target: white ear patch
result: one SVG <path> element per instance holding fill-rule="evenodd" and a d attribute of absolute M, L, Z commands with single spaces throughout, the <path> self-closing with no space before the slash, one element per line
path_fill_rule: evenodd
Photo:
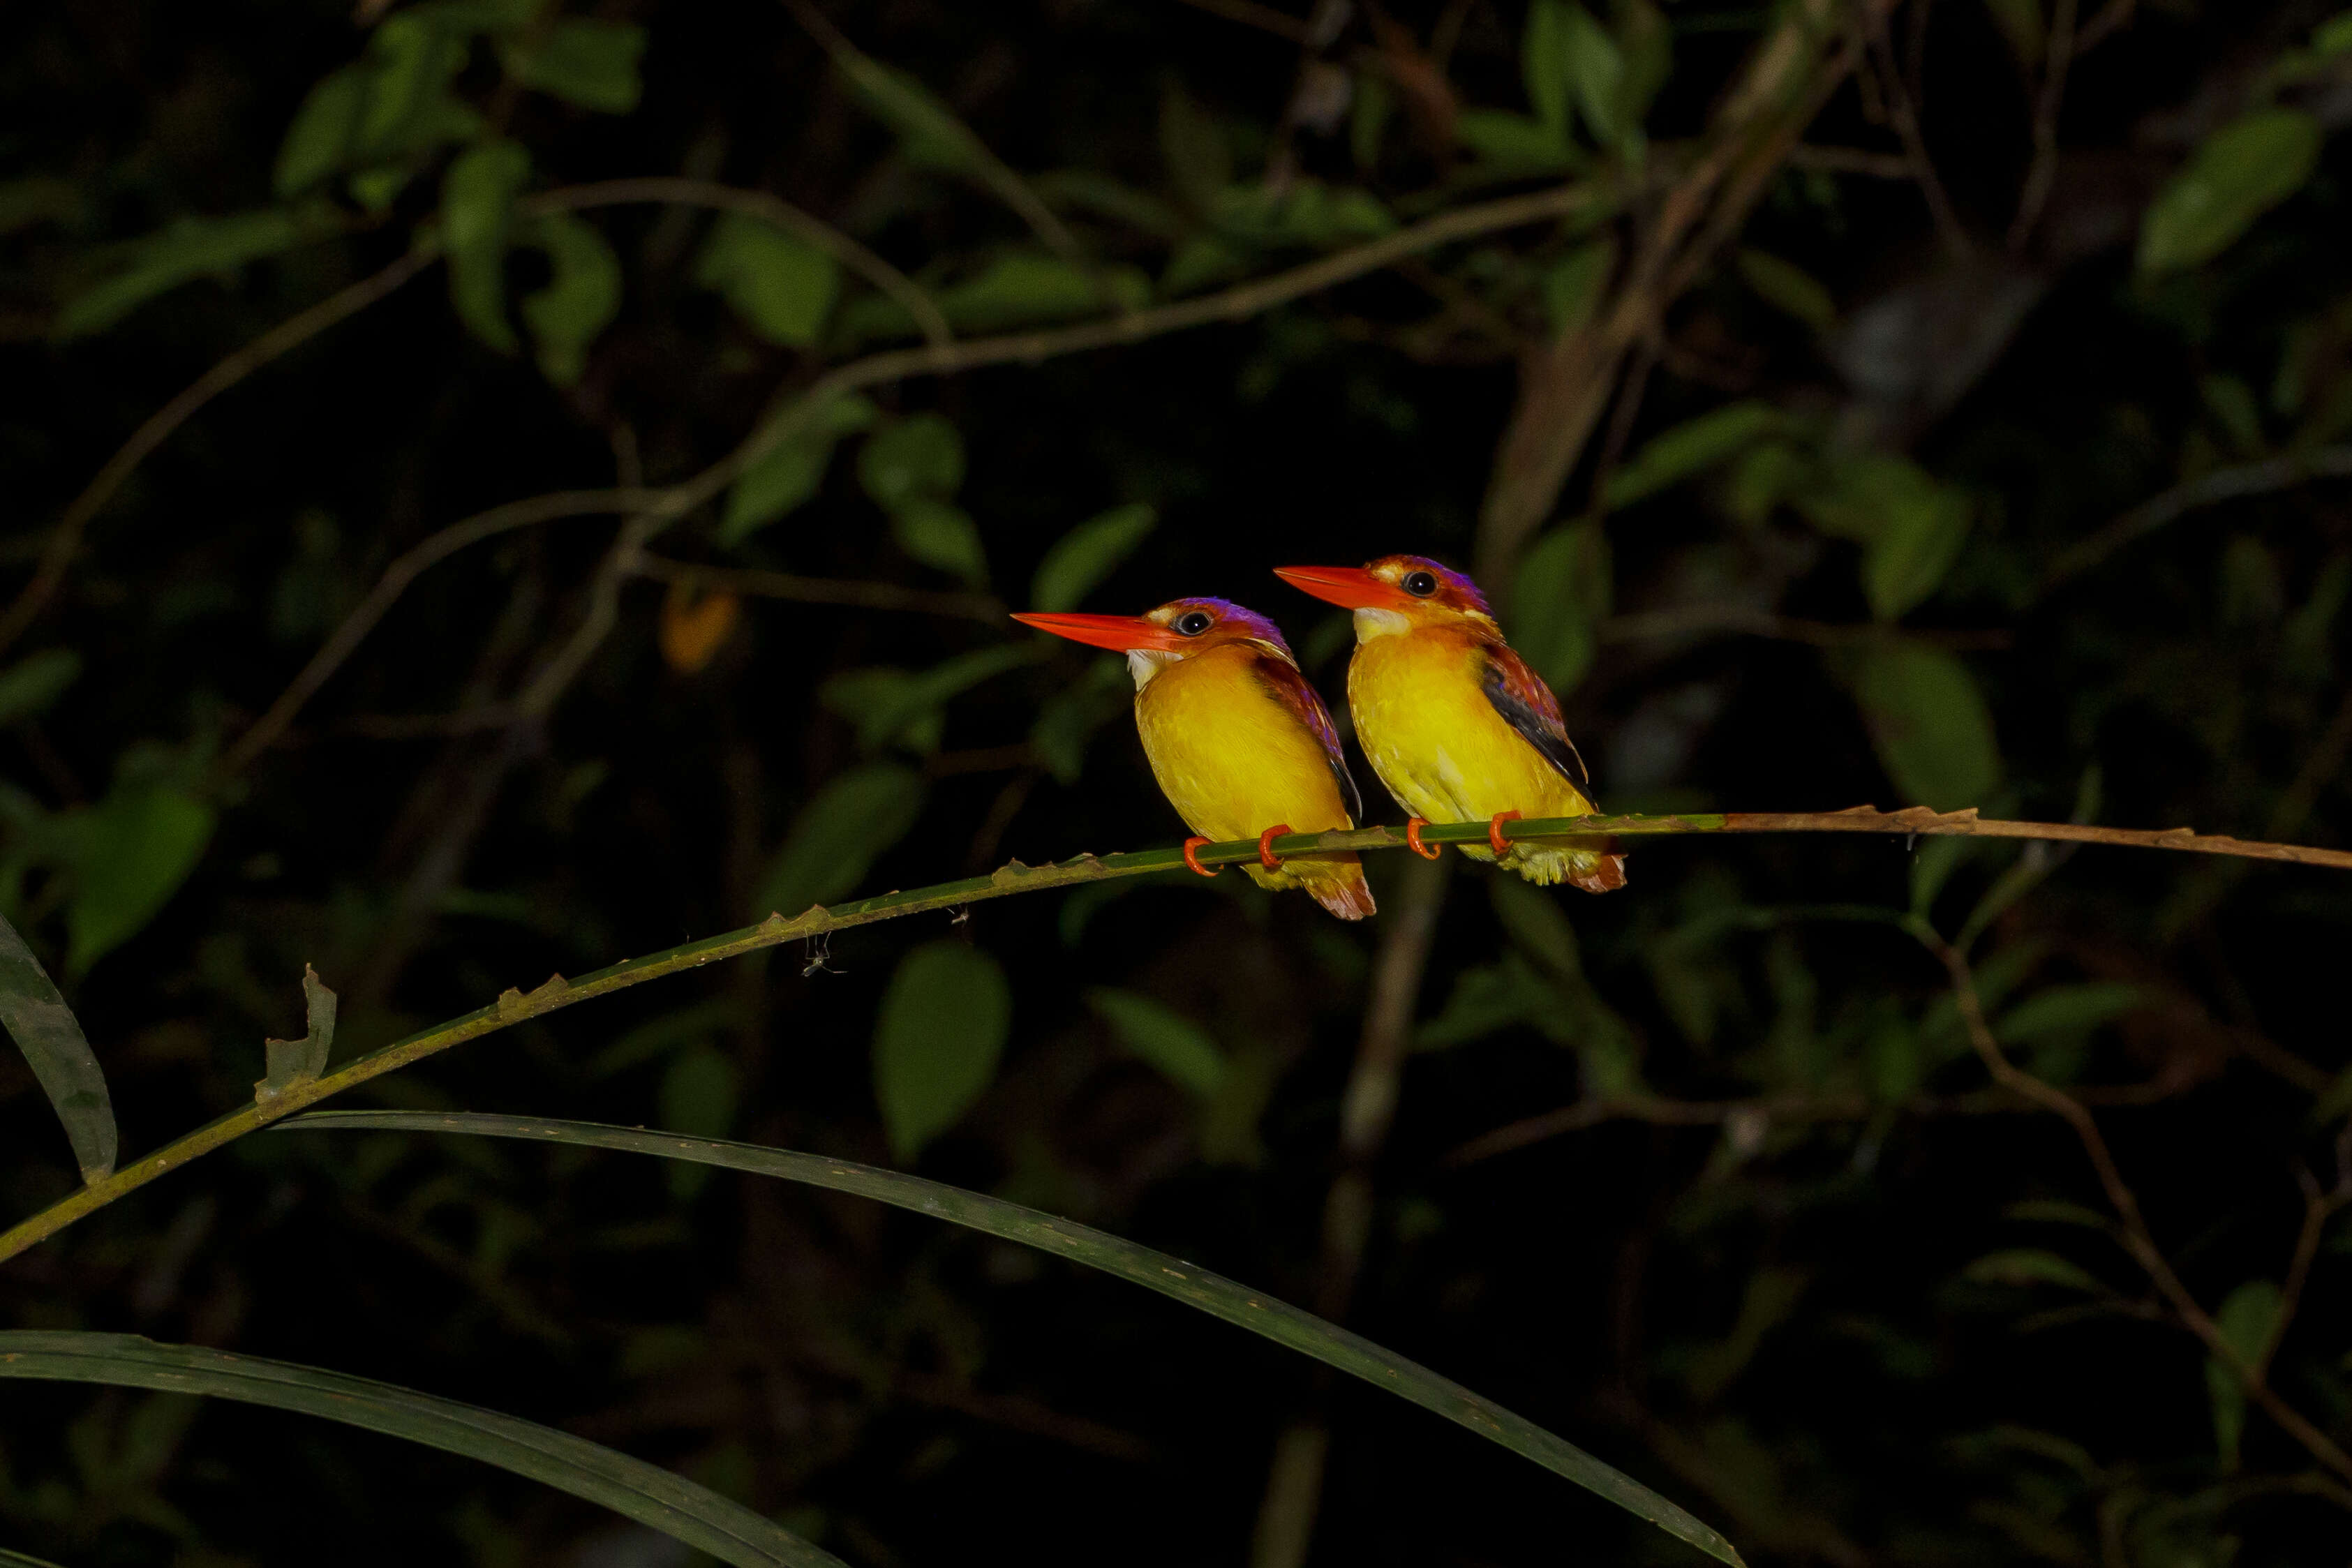
<path fill-rule="evenodd" d="M 1141 691 L 1162 668 L 1179 661 L 1181 655 L 1170 652 L 1151 650 L 1132 649 L 1126 652 L 1129 669 L 1138 692 Z"/>
<path fill-rule="evenodd" d="M 1412 621 L 1405 615 L 1396 612 L 1372 608 L 1358 608 L 1352 613 L 1353 625 L 1359 643 L 1368 642 L 1382 636 L 1404 634 L 1412 630 Z"/>

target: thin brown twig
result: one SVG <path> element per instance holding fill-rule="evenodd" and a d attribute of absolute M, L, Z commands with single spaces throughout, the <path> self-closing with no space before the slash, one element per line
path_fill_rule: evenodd
<path fill-rule="evenodd" d="M 2204 1343 L 2210 1354 L 2230 1369 L 2273 1421 L 2317 1460 L 2341 1476 L 2352 1479 L 2352 1458 L 2270 1387 L 2262 1367 L 2242 1354 L 2200 1304 L 2158 1247 L 2131 1187 L 2125 1180 L 2090 1111 L 2074 1097 L 2011 1063 L 1986 1019 L 1966 956 L 1924 921 L 1907 922 L 1916 938 L 1944 964 L 1969 1040 L 1996 1082 L 2063 1118 L 2075 1131 L 2121 1228 L 2118 1238 L 2188 1329 Z"/>
<path fill-rule="evenodd" d="M 1853 148 L 1801 142 L 1790 152 L 1787 162 L 1793 167 L 1864 175 L 1875 178 L 1907 181 L 1915 177 L 1915 165 L 1906 154 L 1875 152 Z"/>
<path fill-rule="evenodd" d="M 2075 55 L 2074 36 L 2078 0 L 2055 0 L 2044 52 L 2042 82 L 2035 107 L 2032 124 L 2033 152 L 2021 194 L 2018 209 L 2007 237 L 2008 250 L 2013 255 L 2022 252 L 2046 204 L 2054 178 L 2058 153 L 2057 123 L 2065 91 L 2069 68 Z"/>
<path fill-rule="evenodd" d="M 891 583 L 829 579 L 772 570 L 690 563 L 658 556 L 642 555 L 634 568 L 636 574 L 665 582 L 812 604 L 829 604 L 969 619 L 990 624 L 1001 624 L 1006 617 L 1006 606 L 992 595 L 913 589 Z"/>
<path fill-rule="evenodd" d="M 1898 633 L 1894 629 L 1876 622 L 1843 623 L 1810 621 L 1738 604 L 1700 603 L 1609 617 L 1595 627 L 1598 639 L 1605 643 L 1645 641 L 1715 632 L 1741 633 L 1824 647 L 1858 645 L 1884 641 Z M 1924 641 L 1958 651 L 2003 650 L 2012 644 L 2012 633 L 2001 629 L 1906 629 L 1898 634 L 1910 641 Z"/>
<path fill-rule="evenodd" d="M 2078 57 L 2128 25 L 2135 14 L 2137 0 L 2108 0 L 2107 4 L 2082 27 L 2075 39 L 2073 52 Z"/>
<path fill-rule="evenodd" d="M 1941 241 L 1955 260 L 1967 260 L 1975 249 L 1928 155 L 1916 109 L 1897 65 L 1882 12 L 1874 26 L 1866 25 L 1865 48 L 1887 102 L 1891 123 L 1904 145 L 1906 155 Z"/>
<path fill-rule="evenodd" d="M 660 499 L 666 491 L 614 489 L 553 493 L 507 503 L 448 526 L 412 548 L 388 566 L 366 598 L 353 609 L 266 712 L 224 753 L 212 772 L 216 782 L 235 776 L 278 739 L 301 708 L 356 650 L 407 588 L 425 570 L 473 544 L 513 529 L 570 517 L 637 511 Z"/>
<path fill-rule="evenodd" d="M 141 462 L 215 397 L 322 331 L 393 293 L 438 258 L 437 246 L 422 241 L 394 262 L 302 311 L 223 359 L 142 423 L 67 507 L 48 535 L 34 575 L 0 615 L 0 651 L 12 646 L 46 606 L 62 582 L 89 524 L 117 493 Z"/>
<path fill-rule="evenodd" d="M 2336 1180 L 2332 1187 L 2322 1188 L 2307 1168 L 2297 1168 L 2298 1182 L 2305 1199 L 2305 1210 L 2281 1291 L 2279 1307 L 2267 1335 L 2252 1363 L 2255 1373 L 2264 1376 L 2294 1317 L 2326 1227 L 2337 1212 L 2352 1202 L 2352 1120 L 2338 1131 L 2335 1145 L 2337 1167 Z"/>
<path fill-rule="evenodd" d="M 2352 476 L 2352 444 L 2340 444 L 2220 468 L 2158 494 L 2061 552 L 2044 571 L 2038 592 L 2043 592 L 2098 564 L 2116 549 L 2189 513 L 2226 501 L 2277 492 L 2314 479 Z"/>

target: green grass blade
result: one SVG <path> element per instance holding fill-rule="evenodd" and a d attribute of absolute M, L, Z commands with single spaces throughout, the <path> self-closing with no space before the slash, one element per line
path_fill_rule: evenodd
<path fill-rule="evenodd" d="M 0 1568 L 59 1568 L 57 1564 L 47 1561 L 0 1547 Z"/>
<path fill-rule="evenodd" d="M 604 1506 L 740 1568 L 845 1568 L 837 1559 L 784 1531 L 762 1517 L 667 1470 L 562 1432 L 495 1412 L 375 1381 L 302 1365 L 99 1332 L 0 1332 L 0 1377 L 100 1384 L 212 1396 L 317 1416 L 477 1458 Z"/>
<path fill-rule="evenodd" d="M 1389 1390 L 1551 1469 L 1735 1568 L 1742 1562 L 1728 1542 L 1684 1510 L 1589 1454 L 1469 1390 L 1334 1324 L 1171 1256 L 1057 1217 L 898 1172 L 796 1152 L 592 1124 L 474 1113 L 324 1111 L 280 1123 L 278 1131 L 352 1129 L 453 1132 L 644 1153 L 791 1180 L 865 1197 L 1027 1245 L 1140 1284 Z"/>
<path fill-rule="evenodd" d="M 76 1018 L 39 961 L 13 925 L 0 918 L 0 1019 L 25 1056 L 63 1124 L 85 1183 L 97 1183 L 113 1172 L 119 1136 L 104 1076 Z"/>

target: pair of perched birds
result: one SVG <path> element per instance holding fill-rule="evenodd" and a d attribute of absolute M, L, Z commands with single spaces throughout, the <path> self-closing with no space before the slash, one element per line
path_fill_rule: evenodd
<path fill-rule="evenodd" d="M 1517 817 L 1558 818 L 1594 813 L 1555 695 L 1508 646 L 1483 594 L 1469 578 L 1425 558 L 1392 554 L 1359 568 L 1280 568 L 1276 574 L 1307 592 L 1352 611 L 1357 642 L 1349 674 L 1349 701 L 1358 737 L 1380 779 L 1407 811 L 1410 847 L 1433 860 L 1440 851 L 1421 841 L 1429 821 L 1488 821 L 1488 845 L 1460 847 L 1475 859 L 1499 862 L 1539 885 L 1565 882 L 1593 893 L 1624 884 L 1623 857 L 1605 850 L 1507 841 L 1502 824 Z M 1353 828 L 1363 810 L 1328 711 L 1271 621 L 1223 599 L 1178 599 L 1139 617 L 1042 612 L 1014 618 L 1072 641 L 1125 653 L 1135 685 L 1138 727 L 1160 787 L 1196 835 L 1184 845 L 1186 864 L 1210 876 L 1194 856 L 1202 844 L 1257 837 L 1260 863 L 1242 867 L 1263 887 L 1302 888 L 1338 917 L 1360 920 L 1376 910 L 1356 854 L 1341 852 L 1277 859 L 1270 847 L 1276 835 Z"/>

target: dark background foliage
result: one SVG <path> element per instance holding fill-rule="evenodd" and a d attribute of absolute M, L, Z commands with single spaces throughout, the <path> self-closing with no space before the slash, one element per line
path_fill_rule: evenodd
<path fill-rule="evenodd" d="M 1181 837 L 1141 759 L 1116 665 L 1010 625 L 1055 543 L 1101 516 L 1087 609 L 1219 593 L 1274 614 L 1326 693 L 1342 691 L 1346 624 L 1265 570 L 1411 549 L 1476 566 L 1558 688 L 1609 810 L 1834 810 L 1863 800 L 2343 843 L 2352 412 L 2347 32 L 2325 5 L 2060 0 L 1592 9 L 1619 86 L 1512 0 L 1293 9 L 1223 0 L 789 5 L 87 4 L 0 16 L 0 430 L 11 593 L 124 436 L 225 355 L 437 234 L 457 254 L 210 401 L 102 506 L 0 671 L 0 904 L 58 974 L 98 1049 L 132 1153 L 246 1101 L 268 1036 L 299 1034 L 306 961 L 341 995 L 337 1061 L 533 984 L 824 900 Z M 2125 1249 L 2074 1133 L 1987 1082 L 1937 962 L 1885 914 L 1964 930 L 1995 1028 L 2023 1066 L 2091 1103 L 2171 1264 L 2292 1406 L 2352 1443 L 2352 1233 L 2335 1212 L 2347 1110 L 2341 874 L 2129 852 L 1794 836 L 1643 842 L 1626 891 L 1601 900 L 1370 857 L 1385 917 L 1360 929 L 1238 883 L 1154 877 L 882 925 L 674 978 L 439 1057 L 352 1098 L 659 1125 L 912 1167 L 1127 1234 L 1349 1322 L 1570 1437 L 1719 1524 L 1756 1563 L 2044 1562 L 2147 1568 L 2344 1562 L 2352 1482 L 2247 1404 Z M 679 1468 L 864 1566 L 1002 1554 L 1063 1563 L 1693 1561 L 1678 1544 L 1504 1452 L 1130 1287 L 850 1199 L 635 1159 L 394 1134 L 253 1136 L 5 1264 L 5 1326 L 101 1328 L 326 1364 L 529 1416 Z M 164 1396 L 9 1384 L 0 1412 L 0 1542 L 76 1564 L 682 1563 L 682 1549 L 497 1471 L 289 1416 Z M 777 231 L 717 214 L 709 191 L 768 192 L 868 246 L 942 300 L 960 339 L 1211 291 L 1471 204 L 1570 182 L 1600 194 L 1580 216 L 1496 229 L 1239 319 L 1098 350 L 885 384 L 798 507 L 712 499 L 631 556 L 610 511 L 513 528 L 430 568 L 269 745 L 255 723 L 401 554 L 471 513 L 536 494 L 689 481 L 832 364 L 912 339 L 885 294 Z M 1793 119 L 1736 141 L 1757 176 L 1668 279 L 1638 269 L 1765 36 L 1811 16 Z M 1033 228 L 825 55 L 824 17 L 968 124 L 1049 217 Z M 280 160 L 306 94 L 353 60 L 424 85 L 372 150 L 339 141 L 306 185 Z M 71 1190 L 71 1161 L 28 1071 L 0 1059 L 0 1196 L 12 1220 Z M 1334 1151 L 1381 978 L 1412 998 L 1394 1130 L 1354 1164 Z M 528 154 L 509 247 L 466 240 L 465 172 L 493 144 Z M 657 175 L 703 194 L 581 209 L 567 243 L 535 195 Z M 877 1104 L 877 1012 L 895 981 L 918 1107 Z M 1573 464 L 1512 527 L 1515 419 Z M 1372 1208 L 1360 1258 L 1327 1216 L 1366 1177 Z M 1426 968 L 1384 931 L 1442 899 Z M 423 25 L 457 40 L 445 71 L 399 41 Z M 215 225 L 242 213 L 284 228 L 242 247 Z M 984 1001 L 998 971 L 1011 998 L 999 1057 Z"/>

